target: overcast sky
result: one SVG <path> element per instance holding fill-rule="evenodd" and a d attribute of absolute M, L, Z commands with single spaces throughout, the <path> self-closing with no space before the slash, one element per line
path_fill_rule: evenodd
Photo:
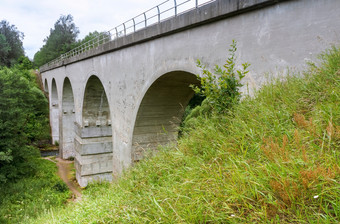
<path fill-rule="evenodd" d="M 74 17 L 74 22 L 80 31 L 78 38 L 82 38 L 90 32 L 96 31 L 107 31 L 133 17 L 165 1 L 166 0 L 0 0 L 0 20 L 7 20 L 11 25 L 15 25 L 19 31 L 23 32 L 25 36 L 23 41 L 26 55 L 32 60 L 35 53 L 42 47 L 44 39 L 49 35 L 50 29 L 54 27 L 54 23 L 59 19 L 60 15 L 65 15 L 70 14 Z M 205 2 L 201 0 L 200 2 Z"/>

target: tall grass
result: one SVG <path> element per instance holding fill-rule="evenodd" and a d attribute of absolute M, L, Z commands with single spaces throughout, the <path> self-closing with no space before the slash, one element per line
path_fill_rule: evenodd
<path fill-rule="evenodd" d="M 12 182 L 0 185 L 0 223 L 13 223 L 13 224 L 25 222 L 32 218 L 36 217 L 41 213 L 45 212 L 50 209 L 62 206 L 70 196 L 70 192 L 68 191 L 67 187 L 57 175 L 57 168 L 55 164 L 49 161 L 42 159 L 36 159 L 37 173 L 33 175 L 20 179 L 16 182 Z"/>
<path fill-rule="evenodd" d="M 84 194 L 82 201 L 62 209 L 53 210 L 36 220 L 29 220 L 33 223 L 340 223 L 340 104 L 340 48 L 332 48 L 322 56 L 322 63 L 320 67 L 313 66 L 299 77 L 290 74 L 283 80 L 264 86 L 253 99 L 246 98 L 228 114 L 195 118 L 195 127 L 185 131 L 178 144 L 161 150 L 158 155 L 144 160 L 126 171 L 119 180 L 111 184 L 107 183 L 89 185 Z"/>

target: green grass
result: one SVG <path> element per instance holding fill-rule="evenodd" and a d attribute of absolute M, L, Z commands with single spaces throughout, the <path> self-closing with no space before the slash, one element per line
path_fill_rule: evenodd
<path fill-rule="evenodd" d="M 70 196 L 70 193 L 67 187 L 57 175 L 57 168 L 55 164 L 49 161 L 42 159 L 37 159 L 37 168 L 38 172 L 33 176 L 23 178 L 14 183 L 9 183 L 0 186 L 0 223 L 18 223 L 27 222 L 28 219 L 34 218 L 41 214 L 46 212 L 52 208 L 64 205 L 66 201 Z"/>
<path fill-rule="evenodd" d="M 47 214 L 37 219 L 28 220 L 34 223 L 188 223 L 340 223 L 340 119 L 340 49 L 334 48 L 325 54 L 320 68 L 313 66 L 298 78 L 289 74 L 285 79 L 264 86 L 253 99 L 247 98 L 234 108 L 233 112 L 225 115 L 212 115 L 208 117 L 199 117 L 191 123 L 196 127 L 186 129 L 177 145 L 163 149 L 155 156 L 142 161 L 126 171 L 119 180 L 111 184 L 107 183 L 90 185 L 84 192 L 83 200 L 76 204 L 72 204 L 63 209 L 53 209 Z"/>

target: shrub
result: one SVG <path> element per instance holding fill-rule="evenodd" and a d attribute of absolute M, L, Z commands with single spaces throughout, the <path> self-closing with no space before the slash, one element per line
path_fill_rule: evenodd
<path fill-rule="evenodd" d="M 48 119 L 47 121 L 48 111 L 47 100 L 43 94 L 36 86 L 37 85 L 26 78 L 29 77 L 29 71 L 25 70 L 20 70 L 16 68 L 4 68 L 0 70 L 0 159 L 0 183 L 11 179 L 15 179 L 23 175 L 33 173 L 35 160 L 39 155 L 38 151 L 34 147 L 28 146 L 46 136 L 48 132 Z"/>
<path fill-rule="evenodd" d="M 239 102 L 241 95 L 239 90 L 242 86 L 241 81 L 248 72 L 247 68 L 251 65 L 247 63 L 242 63 L 242 70 L 235 69 L 236 63 L 236 58 L 235 53 L 237 49 L 236 45 L 236 41 L 233 40 L 229 50 L 229 56 L 222 68 L 221 66 L 215 65 L 214 71 L 210 71 L 206 66 L 202 64 L 200 60 L 197 60 L 197 66 L 202 69 L 202 77 L 198 75 L 197 76 L 201 83 L 201 86 L 192 86 L 196 94 L 200 94 L 205 96 L 206 100 L 215 111 L 219 113 L 224 113 L 231 108 L 233 104 Z"/>

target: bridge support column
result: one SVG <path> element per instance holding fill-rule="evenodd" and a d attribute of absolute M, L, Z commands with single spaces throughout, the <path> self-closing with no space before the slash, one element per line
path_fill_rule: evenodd
<path fill-rule="evenodd" d="M 76 178 L 80 186 L 83 187 L 87 186 L 88 183 L 94 181 L 112 181 L 112 174 L 113 170 L 112 161 L 112 130 L 111 126 L 83 127 L 76 123 L 75 124 L 75 158 Z"/>

